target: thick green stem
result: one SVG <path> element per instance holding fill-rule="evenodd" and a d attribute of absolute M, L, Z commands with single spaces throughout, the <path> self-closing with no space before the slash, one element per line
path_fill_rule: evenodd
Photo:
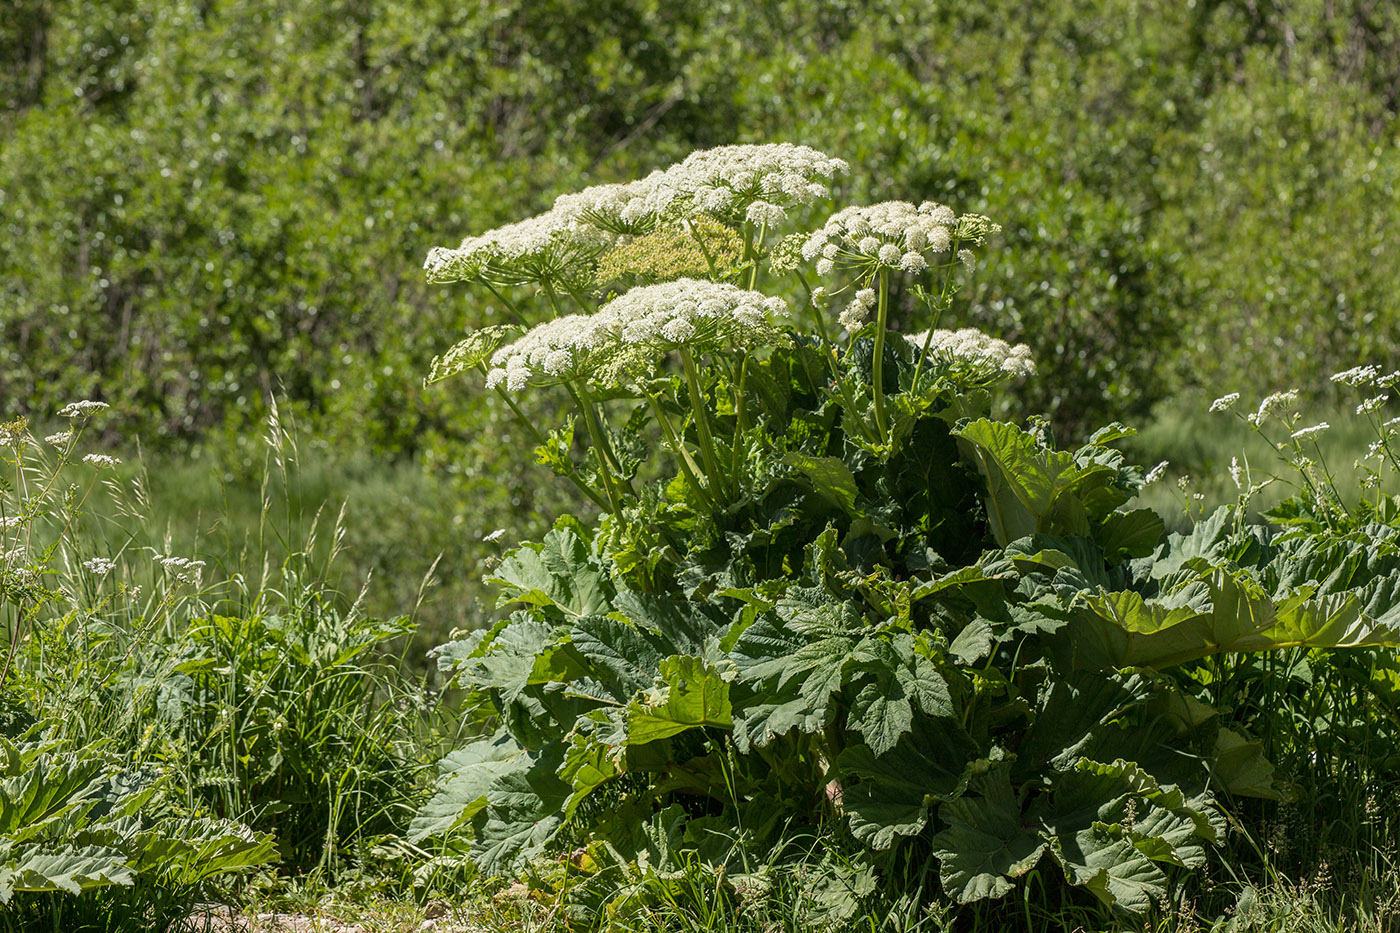
<path fill-rule="evenodd" d="M 746 426 L 746 397 L 745 388 L 748 371 L 749 355 L 747 351 L 743 351 L 734 398 L 736 417 L 736 423 L 731 452 L 731 478 L 737 484 L 740 473 L 740 464 L 741 452 L 744 448 L 742 440 Z"/>
<path fill-rule="evenodd" d="M 872 375 L 873 383 L 874 412 L 877 430 L 881 444 L 888 442 L 889 437 L 884 410 L 883 387 L 883 361 L 887 324 L 888 306 L 888 272 L 882 268 L 878 275 L 878 306 Z"/>
<path fill-rule="evenodd" d="M 506 309 L 511 314 L 514 319 L 514 323 L 523 327 L 525 324 L 524 318 L 514 304 L 507 299 L 489 282 L 482 280 L 482 283 L 491 293 Z"/>
<path fill-rule="evenodd" d="M 659 425 L 669 444 L 680 460 L 681 468 L 691 486 L 706 503 L 713 506 L 713 499 L 698 474 L 699 469 L 684 446 L 669 418 L 654 397 L 647 395 L 647 400 Z"/>
<path fill-rule="evenodd" d="M 616 487 L 610 464 L 611 457 L 607 446 L 604 432 L 590 401 L 566 381 L 564 385 L 582 414 L 595 452 L 599 468 L 599 472 L 609 504 L 609 510 L 615 515 L 620 515 L 620 496 Z"/>
<path fill-rule="evenodd" d="M 719 276 L 713 255 L 706 245 L 692 221 L 685 223 L 687 231 L 696 242 L 707 264 L 711 281 L 719 282 Z"/>
<path fill-rule="evenodd" d="M 536 441 L 537 446 L 544 446 L 549 442 L 524 414 L 506 392 L 499 385 L 495 387 L 496 393 L 506 404 L 517 419 Z M 578 475 L 576 470 L 571 469 L 567 476 L 595 505 L 604 510 L 609 510 L 609 502 L 601 496 Z"/>
<path fill-rule="evenodd" d="M 954 257 L 945 267 L 945 275 L 940 293 L 922 350 L 916 365 L 911 384 L 911 394 L 917 391 L 918 383 L 931 343 L 933 331 L 937 326 L 947 299 L 954 267 L 957 262 L 956 257 L 959 241 L 955 239 L 950 248 Z"/>
<path fill-rule="evenodd" d="M 721 491 L 727 494 L 727 485 L 718 458 L 699 381 L 697 369 L 690 351 L 681 347 L 680 354 L 687 383 L 691 397 L 691 408 L 698 435 L 701 454 L 713 490 Z"/>

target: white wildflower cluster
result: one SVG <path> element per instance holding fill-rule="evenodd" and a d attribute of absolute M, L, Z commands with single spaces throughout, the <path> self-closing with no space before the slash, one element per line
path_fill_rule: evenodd
<path fill-rule="evenodd" d="M 788 310 L 785 300 L 728 284 L 683 278 L 675 281 L 632 289 L 605 305 L 595 317 L 595 327 L 608 338 L 631 344 L 647 344 L 666 348 L 704 341 L 723 340 L 747 347 L 772 342 L 771 317 L 786 317 Z"/>
<path fill-rule="evenodd" d="M 500 348 L 491 357 L 491 368 L 487 375 L 486 386 L 493 389 L 503 384 L 512 392 L 518 392 L 532 382 L 555 383 L 574 376 L 586 366 L 591 354 L 601 346 L 590 315 L 573 314 L 537 325 L 515 341 Z"/>
<path fill-rule="evenodd" d="M 56 447 L 64 447 L 68 445 L 73 437 L 73 431 L 69 430 L 49 435 L 44 438 L 45 442 Z"/>
<path fill-rule="evenodd" d="M 829 197 L 829 180 L 849 170 L 847 163 L 806 146 L 783 143 L 758 145 L 733 145 L 699 151 L 654 177 L 654 188 L 649 196 L 658 213 L 679 207 L 726 218 L 742 219 L 760 226 L 775 226 L 786 219 L 786 209 Z"/>
<path fill-rule="evenodd" d="M 1368 414 L 1380 409 L 1389 399 L 1389 394 L 1382 394 L 1363 401 L 1355 410 L 1356 415 Z"/>
<path fill-rule="evenodd" d="M 83 457 L 83 462 L 91 465 L 98 469 L 105 469 L 114 467 L 122 462 L 119 458 L 101 454 L 88 454 Z"/>
<path fill-rule="evenodd" d="M 529 282 L 551 282 L 568 280 L 580 266 L 592 260 L 618 240 L 616 236 L 591 226 L 574 222 L 564 213 L 552 210 L 543 214 L 491 230 L 478 236 L 467 237 L 456 249 L 437 247 L 430 251 L 424 265 L 428 280 L 437 283 L 479 279 L 497 284 L 513 285 Z"/>
<path fill-rule="evenodd" d="M 1145 476 L 1143 485 L 1145 486 L 1154 483 L 1161 479 L 1169 465 L 1169 461 L 1163 460 L 1149 470 Z"/>
<path fill-rule="evenodd" d="M 868 319 L 870 310 L 876 305 L 877 297 L 875 290 L 871 288 L 864 288 L 856 291 L 852 299 L 839 317 L 839 323 L 849 332 L 854 334 L 862 328 Z"/>
<path fill-rule="evenodd" d="M 1229 473 L 1233 482 L 1237 489 L 1243 488 L 1241 479 L 1243 471 L 1237 457 L 1232 457 Z"/>
<path fill-rule="evenodd" d="M 1315 435 L 1329 429 L 1330 425 L 1326 422 L 1321 422 L 1315 425 L 1294 431 L 1290 437 L 1294 439 L 1299 439 Z"/>
<path fill-rule="evenodd" d="M 936 362 L 966 378 L 970 377 L 977 382 L 994 382 L 1004 378 L 1026 376 L 1035 373 L 1035 363 L 1030 357 L 1030 348 L 1022 343 L 1014 346 L 1003 340 L 992 337 L 974 328 L 965 328 L 956 330 L 936 330 L 905 337 L 920 353 L 927 343 L 929 359 Z"/>
<path fill-rule="evenodd" d="M 11 529 L 17 527 L 22 524 L 23 520 L 22 516 L 6 516 L 0 518 L 0 529 Z"/>
<path fill-rule="evenodd" d="M 115 562 L 107 558 L 97 557 L 83 562 L 82 566 L 91 573 L 97 576 L 104 576 L 112 571 L 115 566 Z"/>
<path fill-rule="evenodd" d="M 58 416 L 71 419 L 84 418 L 110 407 L 107 403 L 89 400 L 83 400 L 70 403 L 59 410 Z"/>
<path fill-rule="evenodd" d="M 1240 398 L 1240 393 L 1233 392 L 1215 399 L 1211 404 L 1209 410 L 1212 413 L 1225 411 L 1231 408 L 1236 401 Z"/>
<path fill-rule="evenodd" d="M 816 270 L 819 276 L 828 277 L 840 266 L 864 268 L 883 266 L 918 273 L 929 266 L 925 255 L 946 252 L 952 247 L 960 222 L 951 208 L 929 201 L 917 206 L 908 201 L 886 201 L 874 205 L 848 207 L 831 216 L 823 227 L 811 235 L 803 246 L 803 256 L 807 261 L 817 260 Z M 991 224 L 989 232 L 998 228 Z"/>
<path fill-rule="evenodd" d="M 729 284 L 683 278 L 676 281 L 634 288 L 608 303 L 594 315 L 574 315 L 541 324 L 493 354 L 486 384 L 493 388 L 503 384 L 512 392 L 530 385 L 550 384 L 574 377 L 595 375 L 610 357 L 643 347 L 662 350 L 723 342 L 747 346 L 769 345 L 781 339 L 770 318 L 788 314 L 785 301 Z"/>
<path fill-rule="evenodd" d="M 0 425 L 0 448 L 11 448 L 18 449 L 27 445 L 27 436 L 25 432 L 25 424 L 23 420 Z"/>
<path fill-rule="evenodd" d="M 168 572 L 174 575 L 178 581 L 197 585 L 200 581 L 205 562 L 189 558 L 174 556 L 162 556 L 156 553 L 153 558 Z"/>
<path fill-rule="evenodd" d="M 1248 422 L 1256 427 L 1272 414 L 1283 411 L 1297 402 L 1299 397 L 1299 392 L 1296 388 L 1274 393 L 1264 398 L 1255 412 L 1247 417 Z"/>
<path fill-rule="evenodd" d="M 1365 384 L 1373 384 L 1380 374 L 1380 368 L 1374 364 L 1370 364 L 1335 373 L 1330 378 L 1333 383 L 1342 383 L 1353 387 Z"/>
<path fill-rule="evenodd" d="M 439 247 L 430 251 L 424 266 L 430 283 L 478 279 L 502 285 L 566 280 L 624 238 L 649 231 L 661 220 L 677 220 L 705 214 L 772 227 L 784 220 L 788 209 L 829 196 L 829 179 L 848 170 L 847 164 L 806 146 L 784 144 L 738 145 L 698 151 L 677 164 L 632 182 L 600 185 L 558 197 L 548 212 L 465 239 L 455 249 Z"/>

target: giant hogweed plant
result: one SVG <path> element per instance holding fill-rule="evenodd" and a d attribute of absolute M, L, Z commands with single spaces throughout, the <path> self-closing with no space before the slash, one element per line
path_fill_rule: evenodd
<path fill-rule="evenodd" d="M 542 540 L 515 548 L 490 573 L 501 592 L 499 621 L 440 648 L 439 663 L 470 696 L 487 734 L 444 758 L 438 791 L 411 827 L 414 840 L 442 837 L 487 874 L 523 870 L 546 854 L 572 852 L 571 869 L 617 910 L 635 871 L 690 862 L 743 875 L 753 854 L 815 830 L 849 842 L 866 871 L 898 872 L 934 859 L 943 894 L 962 903 L 1001 897 L 1039 865 L 1123 911 L 1144 912 L 1164 893 L 1172 872 L 1199 866 L 1226 829 L 1218 796 L 1279 794 L 1259 747 L 1177 683 L 1180 667 L 1215 653 L 1394 643 L 1400 608 L 1393 554 L 1375 555 L 1362 574 L 1328 576 L 1313 537 L 1278 540 L 1227 508 L 1186 534 L 1167 535 L 1157 514 L 1130 505 L 1145 476 L 1111 446 L 1132 432 L 1112 424 L 1076 448 L 1060 449 L 1036 418 L 1022 425 L 989 417 L 998 387 L 1034 372 L 1025 349 L 973 330 L 937 329 L 995 224 L 930 202 L 846 207 L 806 234 L 800 229 L 846 164 L 803 146 L 769 145 L 711 149 L 639 181 L 562 196 L 549 212 L 428 255 L 429 278 L 481 286 L 519 322 L 475 331 L 434 362 L 429 382 L 475 370 L 538 439 L 537 459 L 570 479 L 600 512 L 593 523 L 565 515 Z M 571 413 L 548 431 L 529 423 L 516 399 L 538 390 L 562 393 Z"/>

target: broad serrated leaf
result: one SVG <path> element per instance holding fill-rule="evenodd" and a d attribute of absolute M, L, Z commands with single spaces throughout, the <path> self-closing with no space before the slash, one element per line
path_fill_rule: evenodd
<path fill-rule="evenodd" d="M 555 608 L 568 615 L 579 616 L 607 614 L 613 589 L 604 570 L 587 545 L 572 529 L 566 526 L 556 528 L 547 533 L 539 545 L 527 545 L 512 552 L 504 559 L 488 582 L 502 585 L 501 603 L 518 602 L 535 606 Z"/>
<path fill-rule="evenodd" d="M 939 809 L 939 816 L 947 827 L 933 838 L 934 855 L 938 858 L 943 890 L 961 903 L 999 897 L 1011 890 L 1013 880 L 1031 870 L 1047 848 L 1035 826 L 1023 821 L 1020 806 L 1003 771 L 998 770 L 978 781 L 979 794 L 965 796 L 943 803 Z"/>
<path fill-rule="evenodd" d="M 258 833 L 240 824 L 226 820 L 201 819 L 187 822 L 166 821 L 137 834 L 134 842 L 135 856 L 132 866 L 141 876 L 156 879 L 166 885 L 193 886 L 211 877 L 239 872 L 273 862 L 277 857 L 275 837 L 268 833 Z"/>
<path fill-rule="evenodd" d="M 656 686 L 644 697 L 635 701 L 627 708 L 627 745 L 641 745 L 673 736 L 692 728 L 706 726 L 728 729 L 732 727 L 732 711 L 728 684 L 714 667 L 693 656 L 674 655 L 661 661 Z"/>
<path fill-rule="evenodd" d="M 521 746 L 503 732 L 492 737 L 480 739 L 451 753 L 439 762 L 439 788 L 432 798 L 422 806 L 409 825 L 408 840 L 415 844 L 430 836 L 444 836 L 463 825 L 487 805 L 487 794 L 498 778 L 510 771 L 529 767 L 531 762 Z"/>
<path fill-rule="evenodd" d="M 886 754 L 878 757 L 865 745 L 850 746 L 837 758 L 837 769 L 844 781 L 843 802 L 854 837 L 875 849 L 887 849 L 898 836 L 917 834 L 927 823 L 930 807 L 961 794 L 976 767 L 977 747 L 955 718 L 931 718 L 916 716 L 913 728 Z"/>
<path fill-rule="evenodd" d="M 117 848 L 98 846 L 73 847 L 65 846 L 49 851 L 31 845 L 12 848 L 7 842 L 0 850 L 0 903 L 8 903 L 15 892 L 35 893 L 62 892 L 76 895 L 88 890 L 109 885 L 131 885 L 134 881 L 134 875 L 124 852 Z"/>
<path fill-rule="evenodd" d="M 492 781 L 486 793 L 488 804 L 472 818 L 473 836 L 470 857 L 485 878 L 516 870 L 540 854 L 564 822 L 564 808 L 572 790 L 571 786 L 556 775 L 563 758 L 563 743 L 554 743 L 537 753 L 528 754 L 526 767 L 506 771 Z"/>

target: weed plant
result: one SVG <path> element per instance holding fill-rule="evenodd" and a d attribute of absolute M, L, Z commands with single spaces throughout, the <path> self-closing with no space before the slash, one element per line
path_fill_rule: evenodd
<path fill-rule="evenodd" d="M 1244 472 L 1240 499 L 1169 535 L 1160 516 L 1131 502 L 1150 476 L 1114 447 L 1134 433 L 1114 424 L 1063 450 L 1043 421 L 992 419 L 1001 386 L 1034 371 L 1026 350 L 973 330 L 936 330 L 996 225 L 933 203 L 890 202 L 839 209 L 814 230 L 782 236 L 846 165 L 813 150 L 780 144 L 706 150 L 640 180 L 559 197 L 551 211 L 429 254 L 430 279 L 473 282 L 510 310 L 516 324 L 484 326 L 435 361 L 431 380 L 477 370 L 505 404 L 540 390 L 559 390 L 574 406 L 557 428 L 533 426 L 537 459 L 573 483 L 602 513 L 592 526 L 567 515 L 539 542 L 522 544 L 492 571 L 503 592 L 496 624 L 441 648 L 440 663 L 465 688 L 486 735 L 443 759 L 438 794 L 418 815 L 408 838 L 489 875 L 521 876 L 578 922 L 605 928 L 657 911 L 683 913 L 707 929 L 762 866 L 793 873 L 831 926 L 867 916 L 872 905 L 905 903 L 903 926 L 944 911 L 977 924 L 1082 918 L 1081 926 L 1180 917 L 1223 850 L 1243 880 L 1271 869 L 1239 858 L 1234 833 L 1253 841 L 1270 804 L 1336 780 L 1381 774 L 1383 759 L 1344 757 L 1342 734 L 1379 727 L 1373 704 L 1388 676 L 1366 660 L 1330 667 L 1334 649 L 1390 649 L 1400 638 L 1400 526 L 1381 474 L 1350 498 L 1315 444 L 1324 426 L 1301 424 L 1284 395 L 1265 400 L 1250 423 L 1284 430 L 1260 436 L 1295 474 L 1293 494 L 1268 510 L 1273 526 L 1249 519 L 1262 476 Z M 1304 649 L 1329 674 L 1359 664 L 1366 677 L 1329 695 L 1304 694 L 1277 666 Z M 1355 371 L 1373 391 L 1356 415 L 1376 415 L 1400 374 Z M 1307 755 L 1335 755 L 1308 789 L 1289 783 Z M 1395 422 L 1374 421 L 1376 449 L 1393 470 Z M 769 281 L 792 278 L 812 307 L 792 309 Z M 1326 727 L 1273 720 L 1321 713 Z M 783 863 L 804 837 L 822 841 Z"/>

